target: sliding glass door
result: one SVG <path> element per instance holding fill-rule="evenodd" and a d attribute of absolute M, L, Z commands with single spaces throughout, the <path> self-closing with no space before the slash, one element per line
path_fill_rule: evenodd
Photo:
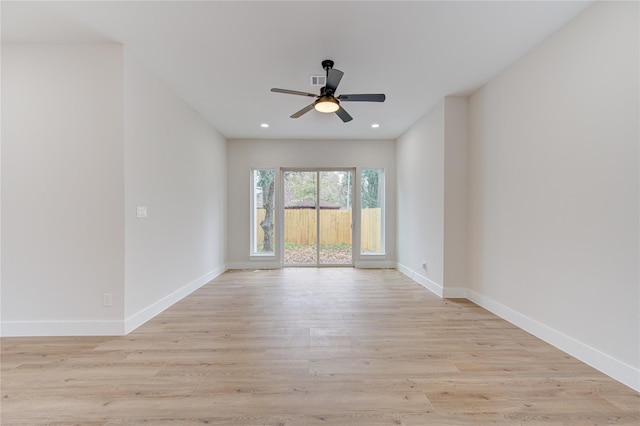
<path fill-rule="evenodd" d="M 284 266 L 353 266 L 352 240 L 353 236 L 353 217 L 352 213 L 353 199 L 353 182 L 354 170 L 350 169 L 341 170 L 283 170 L 283 224 Z"/>

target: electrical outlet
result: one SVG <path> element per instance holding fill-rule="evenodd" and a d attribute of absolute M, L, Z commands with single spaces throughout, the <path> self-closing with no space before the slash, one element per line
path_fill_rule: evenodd
<path fill-rule="evenodd" d="M 112 295 L 109 293 L 105 293 L 103 296 L 103 306 L 106 307 L 111 307 L 112 305 Z"/>
<path fill-rule="evenodd" d="M 426 262 L 424 259 L 421 263 L 421 268 L 426 270 Z"/>
<path fill-rule="evenodd" d="M 137 209 L 137 217 L 140 218 L 146 218 L 147 216 L 147 207 L 143 206 L 138 206 Z"/>

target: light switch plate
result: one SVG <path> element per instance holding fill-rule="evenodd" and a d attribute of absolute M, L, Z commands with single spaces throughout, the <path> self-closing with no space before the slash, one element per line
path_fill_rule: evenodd
<path fill-rule="evenodd" d="M 140 218 L 146 218 L 147 216 L 147 207 L 143 206 L 138 206 L 137 209 L 137 217 Z"/>

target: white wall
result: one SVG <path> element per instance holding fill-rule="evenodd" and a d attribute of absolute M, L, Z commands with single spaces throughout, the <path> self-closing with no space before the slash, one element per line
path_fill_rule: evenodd
<path fill-rule="evenodd" d="M 396 154 L 397 166 L 397 239 L 397 255 L 398 269 L 441 296 L 444 283 L 444 169 L 445 103 L 443 99 L 397 140 Z M 421 268 L 421 261 L 426 261 L 426 268 Z"/>
<path fill-rule="evenodd" d="M 2 335 L 42 334 L 107 334 L 119 331 L 123 312 L 124 250 L 123 109 L 122 47 L 117 45 L 2 45 Z M 103 307 L 103 293 L 112 294 L 113 307 Z"/>
<path fill-rule="evenodd" d="M 470 298 L 631 386 L 640 389 L 640 303 L 638 259 L 639 219 L 639 39 L 637 2 L 602 2 L 594 5 L 472 96 L 469 107 L 469 274 Z"/>
<path fill-rule="evenodd" d="M 466 284 L 466 251 L 467 141 L 467 99 L 463 97 L 445 97 L 397 140 L 398 227 L 398 269 L 440 296 L 463 297 Z M 426 267 L 422 267 L 422 261 L 426 261 Z"/>
<path fill-rule="evenodd" d="M 468 101 L 467 97 L 445 97 L 444 147 L 444 228 L 443 271 L 444 297 L 459 297 L 464 296 L 467 283 L 467 186 L 468 175 L 467 152 L 468 124 L 467 109 Z"/>
<path fill-rule="evenodd" d="M 124 69 L 125 104 L 125 225 L 126 273 L 125 314 L 127 331 L 136 327 L 225 270 L 226 234 L 225 230 L 226 198 L 226 140 L 209 124 L 154 75 L 145 70 L 132 55 L 126 51 Z M 146 206 L 148 213 L 147 218 L 136 218 L 136 206 Z"/>
<path fill-rule="evenodd" d="M 226 230 L 226 141 L 220 134 L 153 75 L 146 71 L 119 45 L 2 45 L 2 335 L 81 335 L 122 334 L 133 329 L 225 270 Z M 136 206 L 148 207 L 148 218 L 136 219 Z M 112 295 L 112 307 L 103 307 L 104 293 Z"/>
<path fill-rule="evenodd" d="M 394 141 L 384 140 L 322 140 L 318 141 L 308 140 L 229 140 L 228 145 L 228 183 L 228 233 L 234 237 L 229 239 L 228 248 L 228 260 L 230 268 L 279 267 L 281 261 L 277 257 L 272 260 L 258 259 L 251 259 L 249 255 L 250 247 L 250 212 L 251 168 L 286 167 L 326 168 L 339 167 L 384 168 L 386 180 L 385 194 L 386 202 L 386 256 L 382 259 L 369 260 L 356 254 L 356 266 L 363 267 L 377 265 L 392 266 L 395 259 L 395 147 Z"/>

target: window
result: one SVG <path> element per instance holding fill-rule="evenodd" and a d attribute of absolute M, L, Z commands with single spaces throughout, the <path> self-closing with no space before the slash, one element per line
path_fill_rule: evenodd
<path fill-rule="evenodd" d="M 251 233 L 251 255 L 261 256 L 266 255 L 275 256 L 275 169 L 252 169 Z"/>
<path fill-rule="evenodd" d="M 385 253 L 384 240 L 384 169 L 361 169 L 361 254 L 366 255 L 381 255 Z"/>

